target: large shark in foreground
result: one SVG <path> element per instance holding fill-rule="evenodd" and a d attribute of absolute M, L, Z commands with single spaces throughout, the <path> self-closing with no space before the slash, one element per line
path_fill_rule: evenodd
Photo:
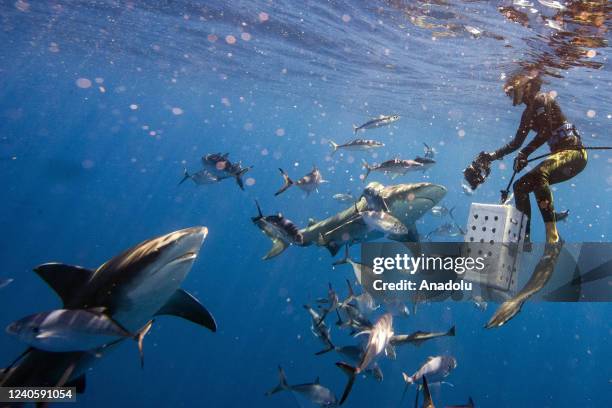
<path fill-rule="evenodd" d="M 179 287 L 190 271 L 208 231 L 206 227 L 192 227 L 145 241 L 107 261 L 95 271 L 80 267 L 56 263 L 42 264 L 34 271 L 53 288 L 63 301 L 63 309 L 78 309 L 103 308 L 109 316 L 130 331 L 135 331 L 157 315 L 174 315 L 216 331 L 216 323 L 212 315 L 191 295 Z M 50 352 L 30 348 L 7 370 L 0 371 L 0 387 L 19 386 L 77 386 L 77 393 L 85 388 L 85 370 L 93 364 L 96 358 L 110 350 L 112 346 L 91 352 Z"/>
<path fill-rule="evenodd" d="M 447 191 L 443 186 L 426 182 L 385 186 L 376 182 L 368 183 L 365 191 L 376 191 L 378 195 L 382 199 L 389 214 L 393 216 L 407 227 L 408 233 L 401 236 L 386 236 L 391 239 L 402 242 L 418 242 L 418 233 L 415 222 L 442 200 Z M 370 229 L 359 215 L 368 209 L 368 197 L 362 196 L 357 202 L 345 210 L 333 216 L 318 222 L 311 222 L 309 226 L 298 231 L 303 239 L 299 246 L 308 246 L 312 244 L 326 247 L 333 257 L 344 244 L 351 244 L 379 239 L 385 236 L 382 232 Z M 291 244 L 275 237 L 264 231 L 273 241 L 274 245 L 264 259 L 268 259 L 279 254 Z"/>

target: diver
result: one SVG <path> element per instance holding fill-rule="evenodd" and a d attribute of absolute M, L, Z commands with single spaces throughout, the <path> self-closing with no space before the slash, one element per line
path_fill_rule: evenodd
<path fill-rule="evenodd" d="M 526 107 L 522 115 L 520 125 L 514 139 L 504 146 L 494 152 L 486 154 L 489 160 L 497 160 L 517 150 L 523 143 L 531 130 L 537 133 L 533 140 L 519 152 L 514 161 L 513 170 L 518 173 L 528 165 L 528 156 L 546 142 L 550 147 L 551 155 L 514 183 L 513 188 L 516 208 L 528 216 L 525 239 L 528 249 L 530 245 L 531 208 L 529 194 L 533 191 L 545 225 L 547 243 L 557 243 L 560 239 L 556 224 L 556 217 L 550 185 L 569 180 L 581 172 L 587 165 L 587 154 L 581 142 L 581 138 L 574 125 L 569 122 L 552 95 L 540 91 L 542 81 L 538 74 L 518 73 L 508 79 L 504 87 L 505 93 L 512 98 L 513 107 L 525 103 Z"/>

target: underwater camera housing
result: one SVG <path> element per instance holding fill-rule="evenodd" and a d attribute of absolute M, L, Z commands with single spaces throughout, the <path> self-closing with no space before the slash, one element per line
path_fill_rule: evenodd
<path fill-rule="evenodd" d="M 490 175 L 491 169 L 491 160 L 488 154 L 483 151 L 474 159 L 474 161 L 463 170 L 464 177 L 466 181 L 470 186 L 472 190 L 476 189 L 479 185 L 485 182 L 486 178 Z"/>

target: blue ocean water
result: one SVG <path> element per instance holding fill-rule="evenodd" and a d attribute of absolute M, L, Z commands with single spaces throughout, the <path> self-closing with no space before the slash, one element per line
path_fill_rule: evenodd
<path fill-rule="evenodd" d="M 456 206 L 456 218 L 466 220 L 470 202 L 495 202 L 512 173 L 512 157 L 496 163 L 491 178 L 470 197 L 462 193 L 462 170 L 479 151 L 498 148 L 513 137 L 522 111 L 502 94 L 503 80 L 519 67 L 536 67 L 546 72 L 544 90 L 556 92 L 560 105 L 590 145 L 609 145 L 612 106 L 608 97 L 612 83 L 607 46 L 610 10 L 606 2 L 581 8 L 579 2 L 566 2 L 562 6 L 499 2 L 302 2 L 276 1 L 222 2 L 61 1 L 39 2 L 21 0 L 1 2 L 0 105 L 1 260 L 0 276 L 15 280 L 0 291 L 0 327 L 29 314 L 59 307 L 58 298 L 32 270 L 38 264 L 55 261 L 95 268 L 123 250 L 143 240 L 194 225 L 206 225 L 210 232 L 184 286 L 213 313 L 220 328 L 216 334 L 176 318 L 160 317 L 145 341 L 145 368 L 141 370 L 135 345 L 127 341 L 100 360 L 87 372 L 87 389 L 75 405 L 84 407 L 129 406 L 295 406 L 290 394 L 263 395 L 278 383 L 277 366 L 282 364 L 291 385 L 319 379 L 339 397 L 347 379 L 335 365 L 338 355 L 313 356 L 322 346 L 310 331 L 310 318 L 301 306 L 325 295 L 329 281 L 344 294 L 344 280 L 353 276 L 349 267 L 332 267 L 330 254 L 322 247 L 291 248 L 272 260 L 260 260 L 271 244 L 251 222 L 257 198 L 265 214 L 280 212 L 302 227 L 310 218 L 323 219 L 349 206 L 332 200 L 332 195 L 349 191 L 358 196 L 363 188 L 361 162 L 422 155 L 424 142 L 436 148 L 436 165 L 426 173 L 410 173 L 395 180 L 379 174 L 370 177 L 385 184 L 430 181 L 447 187 L 446 206 Z M 495 306 L 482 313 L 467 302 L 420 305 L 418 313 L 396 321 L 395 332 L 442 331 L 455 324 L 457 335 L 399 349 L 396 361 L 381 360 L 384 382 L 358 378 L 346 406 L 399 406 L 403 388 L 402 371 L 413 373 L 430 355 L 451 354 L 459 361 L 447 384 L 433 390 L 437 406 L 465 403 L 470 395 L 481 407 L 606 407 L 612 405 L 611 306 L 606 303 L 564 304 L 532 303 L 502 329 L 483 329 Z M 560 224 L 560 233 L 567 242 L 609 242 L 611 226 L 612 155 L 591 151 L 585 172 L 554 188 L 556 208 L 572 210 L 568 221 Z M 184 169 L 198 170 L 203 153 L 230 152 L 230 158 L 255 167 L 245 176 L 246 190 L 242 192 L 230 179 L 211 186 L 178 185 Z M 351 126 L 383 113 L 403 116 L 396 124 L 364 133 L 387 144 L 375 153 L 346 152 L 333 155 L 327 141 L 345 142 L 353 137 Z M 273 195 L 282 183 L 279 166 L 297 179 L 317 165 L 328 182 L 308 197 L 295 188 L 277 197 Z M 6 365 L 25 348 L 17 339 L 0 335 L 0 360 Z M 533 241 L 544 240 L 543 224 L 534 206 Z M 441 223 L 428 214 L 417 225 L 423 235 Z M 349 344 L 352 338 L 334 327 L 331 338 L 338 344 Z M 509 8 L 528 17 L 511 20 Z M 411 406 L 414 389 L 401 404 Z"/>

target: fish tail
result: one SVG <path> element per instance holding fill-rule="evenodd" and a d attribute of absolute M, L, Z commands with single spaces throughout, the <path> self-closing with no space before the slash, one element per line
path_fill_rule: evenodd
<path fill-rule="evenodd" d="M 236 181 L 241 190 L 245 191 L 244 190 L 244 186 L 242 178 L 242 176 L 250 170 L 253 166 L 249 166 L 251 167 L 247 167 L 241 170 L 235 176 Z"/>
<path fill-rule="evenodd" d="M 148 333 L 150 330 L 153 324 L 154 320 L 153 319 L 148 322 L 138 331 L 134 337 L 134 338 L 137 342 L 140 357 L 141 367 L 142 368 L 144 368 L 144 359 L 143 342 L 144 338 Z"/>
<path fill-rule="evenodd" d="M 276 387 L 269 391 L 264 395 L 269 396 L 278 392 L 289 389 L 289 388 L 283 368 L 280 366 L 278 366 L 279 378 L 279 383 Z"/>
<path fill-rule="evenodd" d="M 351 284 L 349 280 L 347 278 L 346 281 L 348 289 L 348 298 L 354 298 L 355 295 Z"/>
<path fill-rule="evenodd" d="M 403 372 L 402 373 L 403 378 L 407 385 L 411 385 L 414 384 L 414 377 L 411 376 Z"/>
<path fill-rule="evenodd" d="M 346 363 L 342 362 L 337 362 L 336 364 L 349 378 L 339 403 L 341 406 L 345 402 L 353 386 L 356 377 L 359 372 L 358 368 L 356 368 Z"/>
<path fill-rule="evenodd" d="M 454 337 L 456 333 L 456 331 L 455 326 L 452 326 L 446 334 L 446 336 L 449 336 Z"/>
<path fill-rule="evenodd" d="M 282 177 L 283 175 L 284 182 L 283 186 L 275 193 L 275 197 L 276 196 L 282 193 L 292 186 L 294 183 L 283 169 L 279 168 L 279 172 L 280 170 Z"/>
<path fill-rule="evenodd" d="M 329 143 L 333 150 L 332 153 L 332 155 L 338 150 L 339 146 L 339 145 L 332 140 L 330 140 Z"/>
<path fill-rule="evenodd" d="M 177 184 L 180 185 L 186 181 L 187 179 L 191 178 L 191 176 L 188 172 L 186 168 L 184 168 L 184 174 L 182 180 Z"/>
<path fill-rule="evenodd" d="M 366 171 L 366 173 L 363 180 L 365 183 L 365 181 L 369 175 L 372 169 L 369 165 L 365 159 L 362 159 L 362 165 L 363 167 Z"/>
<path fill-rule="evenodd" d="M 341 265 L 339 264 L 344 264 L 348 263 L 349 259 L 349 246 L 348 243 L 345 247 L 345 254 L 343 258 L 337 261 L 333 262 L 332 266 Z"/>
<path fill-rule="evenodd" d="M 326 348 L 320 351 L 315 353 L 316 356 L 320 355 L 325 354 L 336 349 L 336 348 L 331 341 L 327 341 L 328 344 Z"/>

